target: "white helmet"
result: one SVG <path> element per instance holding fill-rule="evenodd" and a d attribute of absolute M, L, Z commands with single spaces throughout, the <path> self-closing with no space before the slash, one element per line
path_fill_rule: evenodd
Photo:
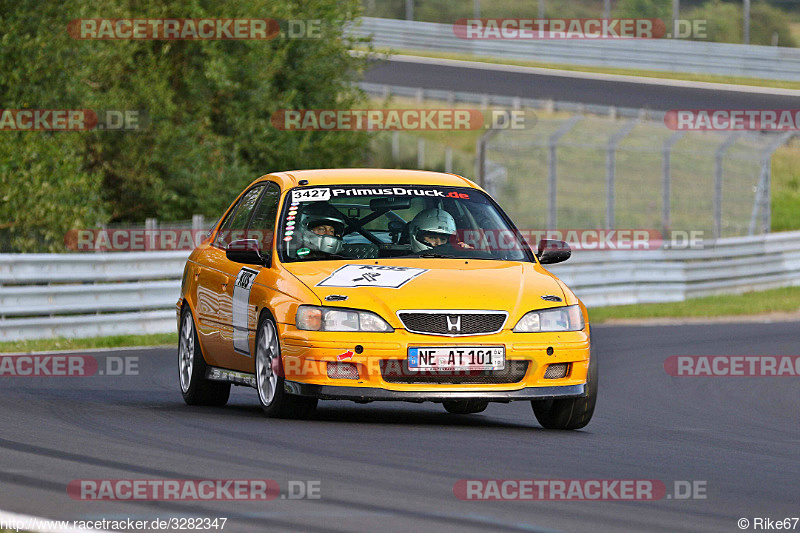
<path fill-rule="evenodd" d="M 452 216 L 446 211 L 440 208 L 431 208 L 417 214 L 409 224 L 409 238 L 413 252 L 420 252 L 434 248 L 422 239 L 425 233 L 433 233 L 448 239 L 456 233 L 456 225 Z"/>
<path fill-rule="evenodd" d="M 330 254 L 338 254 L 342 248 L 342 236 L 345 226 L 344 220 L 337 215 L 326 212 L 320 207 L 312 206 L 308 206 L 301 212 L 298 226 L 301 245 L 309 248 L 313 251 L 317 251 Z M 331 225 L 334 229 L 335 235 L 319 235 L 313 232 L 311 229 L 321 225 Z"/>

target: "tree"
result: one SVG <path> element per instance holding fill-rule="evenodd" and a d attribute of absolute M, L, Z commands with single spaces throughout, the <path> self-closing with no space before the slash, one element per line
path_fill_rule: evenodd
<path fill-rule="evenodd" d="M 0 198 L 6 198 L 0 208 L 0 227 L 12 233 L 11 240 L 25 252 L 42 248 L 21 244 L 67 231 L 79 224 L 93 225 L 98 222 L 140 222 L 149 215 L 165 219 L 185 219 L 198 212 L 214 218 L 253 178 L 277 170 L 352 165 L 361 160 L 369 144 L 366 132 L 289 132 L 273 129 L 268 119 L 277 109 L 354 108 L 366 100 L 353 84 L 368 60 L 348 53 L 354 44 L 343 35 L 343 25 L 352 22 L 360 9 L 358 0 L 298 0 L 278 3 L 265 1 L 197 2 L 141 0 L 110 0 L 101 5 L 44 3 L 33 0 L 0 0 L 0 22 L 7 31 L 0 37 L 0 100 L 4 109 L 58 109 L 143 110 L 143 127 L 140 131 L 42 132 L 0 132 L 0 154 L 10 159 L 0 162 Z M 176 41 L 150 40 L 73 40 L 66 32 L 68 21 L 83 18 L 266 18 L 322 21 L 322 38 L 254 40 Z M 44 182 L 48 168 L 64 198 L 29 193 L 30 184 Z M 39 212 L 38 225 L 17 216 L 24 211 Z M 41 200 L 62 204 L 58 209 L 33 205 Z M 47 249 L 59 249 L 55 238 L 45 239 Z M 28 235 L 23 241 L 12 235 Z"/>

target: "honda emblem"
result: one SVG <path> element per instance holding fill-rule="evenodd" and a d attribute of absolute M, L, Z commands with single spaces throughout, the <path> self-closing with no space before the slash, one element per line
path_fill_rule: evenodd
<path fill-rule="evenodd" d="M 461 315 L 447 315 L 447 324 L 448 332 L 455 333 L 460 333 L 461 329 Z"/>

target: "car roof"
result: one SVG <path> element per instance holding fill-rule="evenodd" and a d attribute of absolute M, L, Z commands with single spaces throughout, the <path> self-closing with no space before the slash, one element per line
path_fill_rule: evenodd
<path fill-rule="evenodd" d="M 279 182 L 283 189 L 296 186 L 300 180 L 308 180 L 308 186 L 358 185 L 431 185 L 479 188 L 474 182 L 458 175 L 418 170 L 353 168 L 343 169 L 322 169 L 279 172 L 262 176 L 259 180 L 274 180 Z"/>

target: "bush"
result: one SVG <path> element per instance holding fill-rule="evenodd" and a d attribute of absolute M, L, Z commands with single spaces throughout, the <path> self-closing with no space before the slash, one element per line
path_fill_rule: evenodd
<path fill-rule="evenodd" d="M 743 39 L 743 9 L 740 3 L 725 3 L 718 0 L 713 0 L 700 7 L 689 10 L 681 14 L 681 18 L 698 20 L 707 20 L 707 39 L 700 39 L 717 42 L 741 43 Z M 797 46 L 792 37 L 787 16 L 782 10 L 765 3 L 756 3 L 751 6 L 750 29 L 750 44 L 765 45 L 772 45 L 773 33 L 777 32 L 779 37 L 779 45 L 790 47 Z"/>

